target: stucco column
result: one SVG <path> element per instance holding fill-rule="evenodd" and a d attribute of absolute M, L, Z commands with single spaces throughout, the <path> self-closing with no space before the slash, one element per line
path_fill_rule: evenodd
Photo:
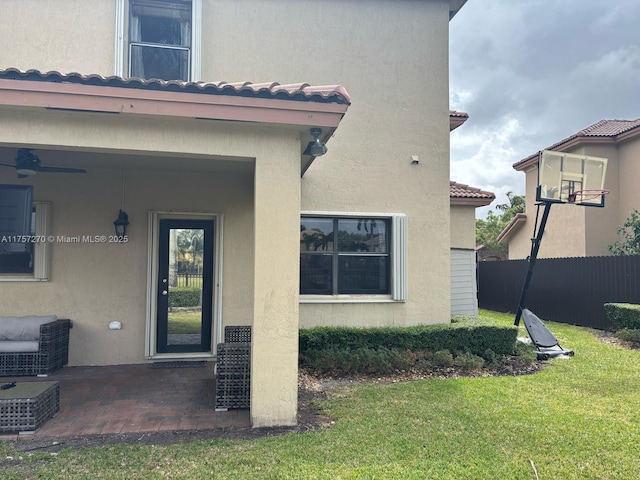
<path fill-rule="evenodd" d="M 256 159 L 254 200 L 255 204 L 254 313 L 252 336 L 251 379 L 251 418 L 253 427 L 296 424 L 299 302 L 299 226 L 300 204 L 300 165 L 299 142 L 286 141 L 286 148 L 269 149 Z"/>

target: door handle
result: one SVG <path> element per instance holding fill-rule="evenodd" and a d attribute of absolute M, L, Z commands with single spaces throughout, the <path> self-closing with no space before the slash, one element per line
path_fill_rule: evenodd
<path fill-rule="evenodd" d="M 168 291 L 166 290 L 164 290 L 160 293 L 164 296 L 168 295 Z"/>

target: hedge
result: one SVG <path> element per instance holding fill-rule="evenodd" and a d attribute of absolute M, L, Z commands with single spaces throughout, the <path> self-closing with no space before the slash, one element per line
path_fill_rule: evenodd
<path fill-rule="evenodd" d="M 374 349 L 380 348 L 401 350 L 434 352 L 444 350 L 462 353 L 467 352 L 481 357 L 488 349 L 498 355 L 513 355 L 517 334 L 517 327 L 511 326 L 496 325 L 481 320 L 479 321 L 454 323 L 438 325 L 424 325 L 408 327 L 379 327 L 365 328 L 343 327 L 318 327 L 300 330 L 299 353 L 304 356 L 309 352 L 331 349 L 345 349 L 350 350 L 363 348 Z"/>
<path fill-rule="evenodd" d="M 606 303 L 604 306 L 605 314 L 614 326 L 614 330 L 629 329 L 640 329 L 640 305 L 624 303 Z"/>
<path fill-rule="evenodd" d="M 169 307 L 195 307 L 200 306 L 201 298 L 201 289 L 197 287 L 194 288 L 190 287 L 172 287 L 170 291 L 169 300 Z"/>

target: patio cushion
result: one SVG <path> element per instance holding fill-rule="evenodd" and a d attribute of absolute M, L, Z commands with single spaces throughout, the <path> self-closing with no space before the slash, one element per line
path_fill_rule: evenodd
<path fill-rule="evenodd" d="M 0 353 L 30 353 L 39 351 L 39 341 L 0 341 Z"/>
<path fill-rule="evenodd" d="M 12 317 L 0 317 L 0 341 L 25 341 L 27 342 L 34 341 L 38 342 L 40 334 L 40 325 L 58 320 L 56 315 L 47 315 L 45 316 L 34 316 Z"/>

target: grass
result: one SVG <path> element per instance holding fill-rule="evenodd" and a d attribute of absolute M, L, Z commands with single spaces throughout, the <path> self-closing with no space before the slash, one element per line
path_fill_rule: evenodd
<path fill-rule="evenodd" d="M 16 462 L 0 467 L 0 477 L 7 479 L 28 478 L 118 478 L 340 479 L 536 479 L 536 472 L 540 479 L 637 479 L 640 464 L 637 448 L 640 442 L 640 353 L 600 343 L 589 330 L 561 324 L 547 323 L 562 345 L 577 351 L 572 359 L 553 359 L 544 370 L 534 375 L 514 377 L 435 379 L 387 385 L 353 385 L 332 390 L 323 407 L 326 413 L 340 418 L 331 429 L 244 441 L 215 440 L 165 446 L 122 445 L 76 451 L 65 450 L 54 456 L 39 454 L 28 455 L 15 452 L 10 444 L 0 444 L 0 466 L 8 455 Z M 508 323 L 513 322 L 513 316 L 482 311 L 484 316 Z"/>
<path fill-rule="evenodd" d="M 195 311 L 173 311 L 168 313 L 169 329 L 169 333 L 174 334 L 197 334 L 201 333 L 201 324 L 202 312 L 199 310 Z"/>

